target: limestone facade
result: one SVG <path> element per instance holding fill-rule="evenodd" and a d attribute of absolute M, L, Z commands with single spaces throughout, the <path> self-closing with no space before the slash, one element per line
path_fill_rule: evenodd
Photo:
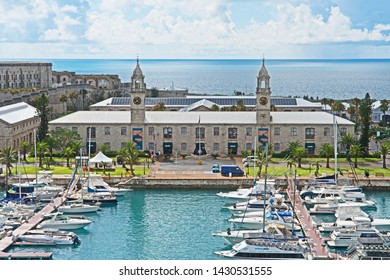
<path fill-rule="evenodd" d="M 53 71 L 52 76 L 52 83 L 54 87 L 64 86 L 69 85 L 88 85 L 95 88 L 106 89 L 118 89 L 121 85 L 121 81 L 118 75 L 95 75 L 91 74 L 85 75 L 80 75 L 73 72 L 64 71 L 60 72 L 56 71 Z"/>
<path fill-rule="evenodd" d="M 24 62 L 0 62 L 0 89 L 25 88 L 50 88 L 52 81 L 52 63 L 46 63 Z"/>

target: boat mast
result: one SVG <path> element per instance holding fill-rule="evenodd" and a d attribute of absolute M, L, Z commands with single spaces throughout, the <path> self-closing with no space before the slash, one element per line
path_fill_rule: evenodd
<path fill-rule="evenodd" d="M 88 138 L 89 136 L 88 147 L 88 164 L 87 166 L 88 170 L 88 174 L 87 189 L 90 185 L 90 162 L 91 146 L 91 126 L 89 129 L 89 134 Z"/>
<path fill-rule="evenodd" d="M 268 160 L 268 142 L 266 142 L 265 151 L 265 158 L 266 156 L 265 165 L 265 169 L 264 186 L 264 199 L 263 216 L 263 232 L 265 232 L 265 224 L 266 200 L 267 182 L 268 172 L 267 174 Z"/>
<path fill-rule="evenodd" d="M 35 177 L 35 181 L 37 185 L 38 183 L 38 172 L 36 162 L 37 164 L 37 157 L 36 140 L 36 131 L 34 128 L 33 132 L 34 140 L 34 161 Z"/>
<path fill-rule="evenodd" d="M 337 136 L 337 127 L 335 114 L 333 114 L 333 120 L 334 138 L 334 170 L 334 179 L 337 186 L 337 173 L 338 175 L 337 166 L 337 141 L 338 143 Z"/>
<path fill-rule="evenodd" d="M 18 151 L 18 174 L 19 190 L 19 197 L 20 201 L 19 201 L 21 204 L 21 170 L 20 165 L 21 167 L 20 158 L 20 151 Z"/>
<path fill-rule="evenodd" d="M 82 156 L 83 156 L 82 152 L 82 148 L 80 148 L 80 179 L 81 193 L 82 203 L 83 201 L 83 185 L 82 178 L 83 160 Z"/>

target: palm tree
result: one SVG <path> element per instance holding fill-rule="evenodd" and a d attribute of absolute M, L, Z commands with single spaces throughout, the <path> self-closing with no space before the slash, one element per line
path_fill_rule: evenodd
<path fill-rule="evenodd" d="M 47 143 L 42 141 L 43 142 L 38 142 L 36 145 L 36 152 L 39 159 L 39 167 L 43 168 L 42 167 L 43 163 L 43 158 L 45 157 L 45 153 L 47 152 L 49 147 L 48 147 Z"/>
<path fill-rule="evenodd" d="M 383 161 L 383 168 L 387 169 L 386 163 L 386 159 L 387 155 L 390 151 L 390 145 L 388 145 L 384 143 L 382 144 L 381 145 L 379 151 L 382 157 Z"/>
<path fill-rule="evenodd" d="M 354 157 L 354 167 L 357 168 L 358 166 L 357 160 L 360 155 L 361 155 L 362 151 L 361 152 L 362 146 L 358 143 L 356 143 L 352 145 L 351 148 L 350 155 Z"/>
<path fill-rule="evenodd" d="M 62 152 L 62 154 L 66 157 L 67 163 L 67 167 L 70 167 L 70 161 L 69 163 L 70 157 L 74 156 L 75 152 L 75 150 L 74 149 L 70 147 L 66 147 Z"/>
<path fill-rule="evenodd" d="M 334 155 L 334 148 L 331 144 L 327 143 L 326 143 L 321 146 L 320 155 L 326 157 L 327 161 L 326 164 L 326 168 L 330 168 L 329 162 L 331 157 Z"/>
<path fill-rule="evenodd" d="M 27 151 L 29 148 L 30 144 L 28 142 L 24 141 L 20 143 L 20 148 L 23 155 L 23 160 L 26 161 L 27 161 L 26 159 L 26 155 Z"/>
<path fill-rule="evenodd" d="M 304 157 L 306 153 L 306 151 L 304 147 L 302 146 L 298 146 L 300 147 L 296 147 L 293 151 L 293 155 L 295 159 L 296 158 L 298 162 L 298 168 L 301 168 L 301 161 L 302 157 Z"/>
<path fill-rule="evenodd" d="M 0 152 L 0 160 L 1 164 L 5 164 L 6 166 L 6 173 L 7 177 L 12 174 L 11 170 L 12 166 L 13 168 L 12 163 L 15 163 L 17 160 L 17 155 L 15 151 L 14 151 L 12 147 L 3 147 L 1 151 Z"/>
<path fill-rule="evenodd" d="M 124 148 L 120 150 L 119 154 L 120 154 L 123 160 L 123 167 L 127 167 L 125 165 L 126 163 L 130 165 L 130 171 L 133 176 L 135 175 L 134 172 L 133 166 L 138 162 L 139 154 L 136 149 L 136 143 L 132 141 L 128 141 L 130 142 L 127 142 Z"/>
<path fill-rule="evenodd" d="M 351 147 L 356 141 L 355 138 L 355 136 L 349 133 L 347 133 L 341 136 L 341 143 L 345 145 L 346 147 L 346 153 L 349 154 Z"/>
<path fill-rule="evenodd" d="M 386 115 L 387 110 L 388 112 L 389 106 L 389 101 L 385 99 L 380 101 L 380 107 L 379 105 L 380 111 L 384 114 L 382 115 Z"/>
<path fill-rule="evenodd" d="M 288 143 L 288 147 L 287 150 L 289 155 L 292 156 L 293 156 L 294 150 L 298 147 L 302 147 L 302 144 L 298 141 L 293 141 Z"/>
<path fill-rule="evenodd" d="M 339 101 L 334 101 L 331 105 L 331 107 L 332 111 L 336 112 L 337 115 L 340 115 L 343 110 L 344 112 L 345 108 L 345 107 L 342 102 L 338 100 Z"/>

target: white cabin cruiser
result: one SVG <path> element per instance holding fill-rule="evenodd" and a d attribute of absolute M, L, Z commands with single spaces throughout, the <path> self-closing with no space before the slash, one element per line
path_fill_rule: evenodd
<path fill-rule="evenodd" d="M 229 201 L 240 201 L 247 200 L 247 202 L 250 198 L 263 197 L 263 195 L 270 196 L 275 192 L 275 180 L 273 180 L 269 179 L 268 181 L 267 179 L 266 188 L 265 185 L 265 181 L 261 180 L 260 181 L 256 181 L 253 187 L 247 188 L 240 188 L 235 191 L 217 193 L 217 195 L 228 200 Z"/>
<path fill-rule="evenodd" d="M 96 174 L 90 174 L 89 183 L 89 184 L 86 189 L 89 193 L 94 192 L 108 192 L 112 193 L 116 196 L 123 196 L 133 190 L 131 189 L 112 187 L 107 183 L 106 183 L 100 175 Z"/>
<path fill-rule="evenodd" d="M 100 203 L 97 203 L 93 205 L 89 204 L 85 204 L 81 202 L 72 202 L 74 203 L 69 203 L 65 205 L 62 205 L 58 207 L 58 211 L 66 214 L 83 213 L 90 213 L 98 211 L 100 208 Z"/>
<path fill-rule="evenodd" d="M 62 213 L 58 212 L 57 211 L 50 219 L 46 220 L 45 220 L 36 227 L 40 229 L 49 228 L 51 228 L 65 230 L 71 230 L 83 228 L 92 223 L 94 221 L 84 218 L 86 217 L 80 216 L 76 217 L 64 215 Z"/>
<path fill-rule="evenodd" d="M 267 259 L 271 260 L 276 259 L 309 259 L 308 248 L 301 240 L 295 241 L 277 241 L 255 240 L 245 240 L 235 245 L 234 244 L 231 250 L 219 251 L 213 252 L 216 254 L 223 257 L 235 258 L 252 259 Z"/>
<path fill-rule="evenodd" d="M 331 240 L 327 241 L 327 245 L 331 247 L 342 248 L 357 244 L 368 245 L 386 245 L 384 246 L 390 245 L 390 234 L 383 234 L 379 232 L 376 228 L 372 227 L 366 228 L 357 227 L 355 228 L 345 229 L 341 229 L 333 231 L 330 236 Z"/>
<path fill-rule="evenodd" d="M 19 240 L 23 242 L 27 242 L 43 244 L 50 245 L 68 245 L 79 244 L 80 240 L 76 234 L 72 232 L 61 231 L 53 229 L 48 229 L 40 231 L 35 230 L 29 231 L 25 234 L 20 236 L 14 236 Z"/>
<path fill-rule="evenodd" d="M 336 220 L 336 222 L 332 223 L 321 223 L 318 229 L 323 232 L 331 232 L 335 230 L 347 228 L 362 227 L 374 227 L 381 232 L 386 231 L 390 231 L 390 219 L 372 219 L 368 217 L 363 217 L 357 216 L 355 217 L 348 218 L 345 220 Z"/>

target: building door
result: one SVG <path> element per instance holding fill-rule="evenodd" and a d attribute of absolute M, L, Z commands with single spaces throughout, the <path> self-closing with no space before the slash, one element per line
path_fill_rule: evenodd
<path fill-rule="evenodd" d="M 238 146 L 237 142 L 228 142 L 228 154 L 235 155 L 237 155 L 238 150 Z"/>
<path fill-rule="evenodd" d="M 196 155 L 206 155 L 207 153 L 205 149 L 205 143 L 197 143 L 196 142 L 195 147 L 193 154 Z"/>
<path fill-rule="evenodd" d="M 315 151 L 315 143 L 305 143 L 305 148 L 307 151 L 309 155 L 314 155 Z"/>
<path fill-rule="evenodd" d="M 172 154 L 173 150 L 173 143 L 171 142 L 163 142 L 163 154 Z"/>

